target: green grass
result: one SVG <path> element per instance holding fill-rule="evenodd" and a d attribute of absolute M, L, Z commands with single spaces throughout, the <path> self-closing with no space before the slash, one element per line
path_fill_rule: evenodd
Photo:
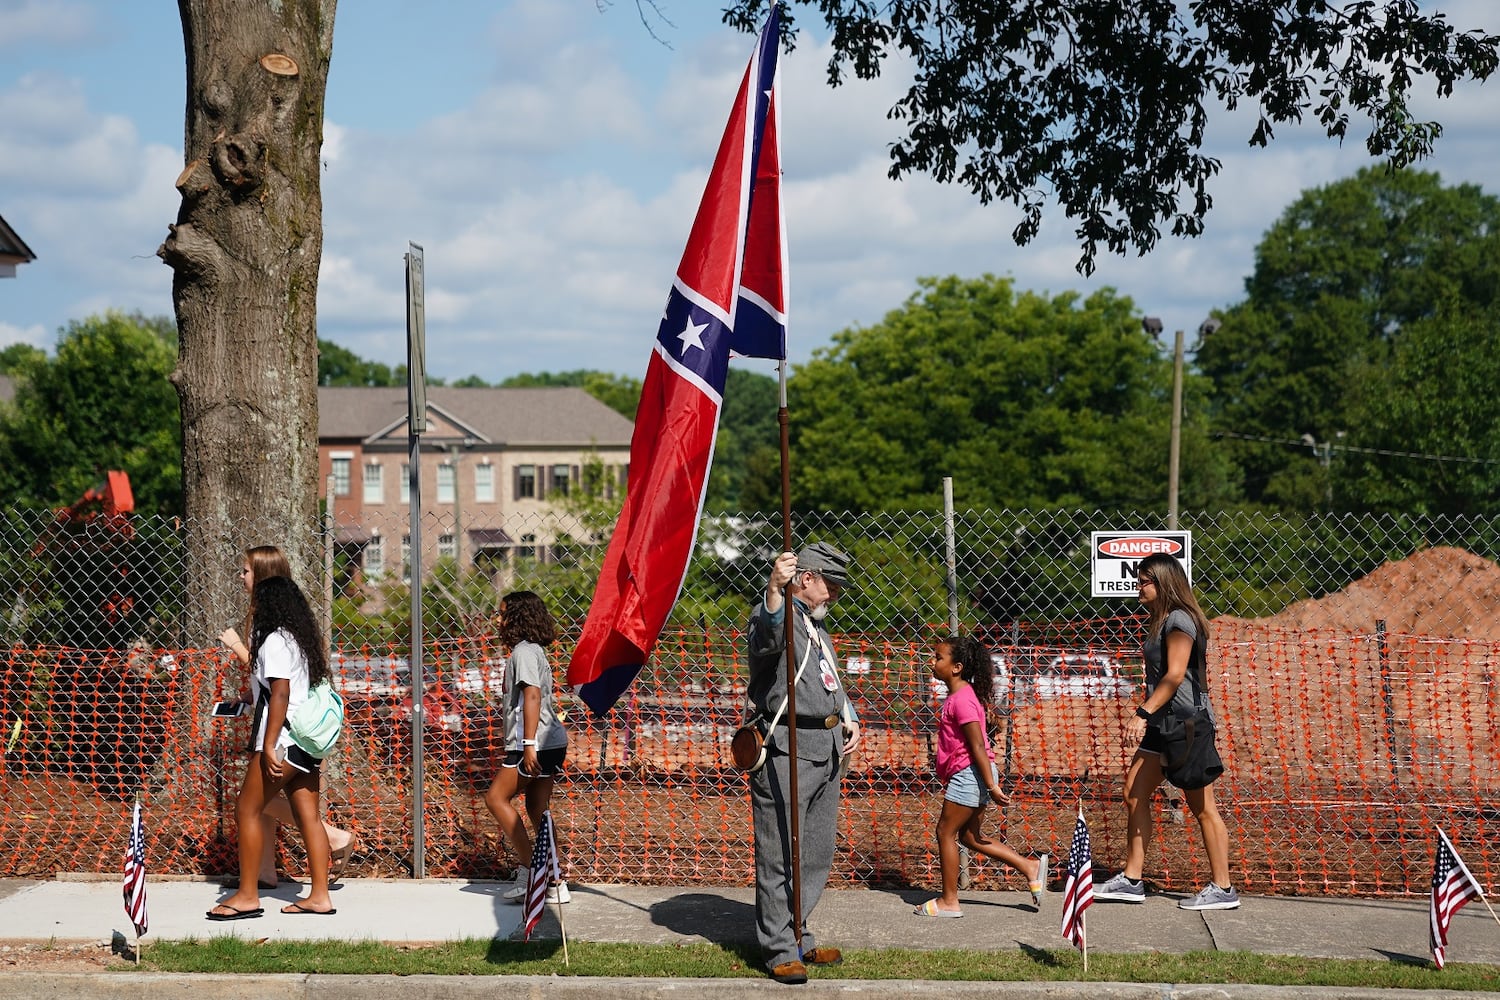
<path fill-rule="evenodd" d="M 560 942 L 465 941 L 429 946 L 334 942 L 284 942 L 256 944 L 233 938 L 152 943 L 145 947 L 140 969 L 152 971 L 257 974 L 261 973 L 616 976 L 623 977 L 730 978 L 763 976 L 751 947 L 708 945 L 640 945 L 569 942 L 569 964 L 565 966 Z M 924 951 L 905 949 L 849 950 L 841 967 L 812 970 L 816 979 L 1111 981 L 1189 984 L 1208 983 L 1500 991 L 1500 966 L 1452 963 L 1441 972 L 1426 962 L 1314 959 L 1235 952 L 1198 952 L 1183 954 L 1092 954 L 1086 974 L 1079 954 L 1071 949 L 1024 949 L 1012 951 L 982 952 L 952 950 Z"/>

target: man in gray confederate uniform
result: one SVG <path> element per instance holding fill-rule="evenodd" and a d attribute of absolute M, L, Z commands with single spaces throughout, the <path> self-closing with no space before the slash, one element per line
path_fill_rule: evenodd
<path fill-rule="evenodd" d="M 847 697 L 829 636 L 820 621 L 847 581 L 849 556 L 825 543 L 813 543 L 796 555 L 784 552 L 773 564 L 763 597 L 747 627 L 749 678 L 747 693 L 751 717 L 758 716 L 765 736 L 766 763 L 749 776 L 755 837 L 757 937 L 773 980 L 794 985 L 807 982 L 806 965 L 837 965 L 843 960 L 839 949 L 817 946 L 806 924 L 825 887 L 834 856 L 842 759 L 853 751 L 860 738 L 860 726 Z M 799 835 L 801 860 L 802 946 L 799 953 L 792 913 L 788 725 L 796 725 Z M 788 718 L 784 706 L 787 684 L 784 589 L 789 584 L 795 612 L 792 616 L 794 655 L 800 674 L 795 690 L 796 718 Z"/>

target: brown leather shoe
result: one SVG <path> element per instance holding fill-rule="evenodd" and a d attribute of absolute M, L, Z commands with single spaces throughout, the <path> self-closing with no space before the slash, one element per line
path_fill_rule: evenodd
<path fill-rule="evenodd" d="M 841 952 L 838 948 L 826 947 L 818 947 L 803 954 L 803 960 L 807 965 L 816 966 L 831 966 L 840 965 L 843 961 Z"/>
<path fill-rule="evenodd" d="M 802 962 L 794 960 L 772 967 L 770 974 L 772 979 L 780 983 L 792 985 L 805 984 L 808 980 L 806 968 Z"/>

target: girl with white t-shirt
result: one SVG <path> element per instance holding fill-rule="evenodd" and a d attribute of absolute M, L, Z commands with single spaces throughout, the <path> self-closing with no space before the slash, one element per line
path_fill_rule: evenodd
<path fill-rule="evenodd" d="M 262 917 L 256 876 L 261 857 L 263 830 L 260 818 L 268 802 L 285 788 L 307 850 L 311 886 L 308 896 L 294 901 L 280 911 L 287 914 L 335 914 L 328 892 L 329 845 L 319 809 L 320 761 L 296 746 L 284 723 L 290 713 L 307 698 L 309 689 L 329 677 L 328 659 L 314 613 L 297 585 L 288 577 L 271 577 L 255 584 L 252 595 L 254 610 L 251 649 L 256 706 L 252 751 L 236 805 L 240 883 L 235 893 L 205 914 L 214 922 Z"/>

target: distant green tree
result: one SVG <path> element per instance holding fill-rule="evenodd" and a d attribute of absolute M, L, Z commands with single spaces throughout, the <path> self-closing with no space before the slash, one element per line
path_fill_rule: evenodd
<path fill-rule="evenodd" d="M 719 429 L 707 493 L 706 509 L 713 511 L 767 510 L 779 508 L 779 499 L 773 508 L 748 505 L 746 493 L 748 482 L 752 477 L 765 474 L 762 470 L 768 454 L 778 471 L 779 430 L 777 422 L 778 394 L 776 379 L 732 364 L 728 369 Z M 758 498 L 756 491 L 762 484 L 749 486 L 750 498 Z"/>
<path fill-rule="evenodd" d="M 1050 298 L 1014 291 L 1010 279 L 922 278 L 917 293 L 872 328 L 843 330 L 790 380 L 793 499 L 803 510 L 937 508 L 943 476 L 952 476 L 965 505 L 1014 507 L 1085 506 L 1165 509 L 1172 363 L 1145 332 L 1131 302 L 1106 289 L 1083 299 L 1073 292 Z M 1228 487 L 1223 465 L 1208 446 L 1200 384 L 1190 379 L 1185 410 L 1182 504 L 1204 506 L 1223 501 Z"/>
<path fill-rule="evenodd" d="M 580 369 L 559 373 L 530 373 L 511 376 L 497 384 L 503 387 L 538 387 L 561 386 L 581 388 L 606 405 L 629 418 L 634 419 L 639 401 L 642 384 L 641 380 L 627 376 L 586 369 Z"/>
<path fill-rule="evenodd" d="M 1355 380 L 1348 393 L 1349 435 L 1333 444 L 1328 459 L 1336 506 L 1414 514 L 1485 515 L 1500 513 L 1500 411 L 1493 396 L 1500 383 L 1500 302 L 1480 311 L 1470 303 L 1450 302 L 1434 316 L 1410 322 L 1392 347 L 1387 364 L 1368 366 Z"/>
<path fill-rule="evenodd" d="M 9 376 L 25 376 L 36 366 L 46 362 L 46 351 L 26 343 L 13 343 L 0 350 L 0 373 Z"/>
<path fill-rule="evenodd" d="M 1223 448 L 1241 468 L 1246 499 L 1284 509 L 1309 511 L 1323 508 L 1331 489 L 1336 507 L 1358 509 L 1387 502 L 1380 489 L 1367 498 L 1335 483 L 1347 464 L 1333 460 L 1326 470 L 1311 449 L 1287 446 L 1307 433 L 1316 441 L 1393 447 L 1386 432 L 1363 420 L 1373 402 L 1365 388 L 1372 378 L 1389 388 L 1385 374 L 1398 357 L 1414 361 L 1421 352 L 1404 352 L 1400 344 L 1421 323 L 1428 341 L 1457 324 L 1477 331 L 1500 293 L 1500 201 L 1471 184 L 1445 188 L 1436 173 L 1365 169 L 1350 178 L 1305 192 L 1266 233 L 1257 249 L 1254 273 L 1246 281 L 1247 299 L 1222 314 L 1223 326 L 1199 347 L 1195 364 L 1215 384 L 1213 430 L 1224 435 Z M 1415 370 L 1391 376 L 1411 390 Z M 1452 454 L 1452 445 L 1435 453 Z"/>
<path fill-rule="evenodd" d="M 385 364 L 365 360 L 346 348 L 327 340 L 318 339 L 318 385 L 323 386 L 360 386 L 383 387 L 406 385 L 405 365 L 395 369 Z"/>
<path fill-rule="evenodd" d="M 177 397 L 169 378 L 177 361 L 172 322 L 112 312 L 71 323 L 61 331 L 55 356 L 39 361 L 32 356 L 18 379 L 14 406 L 0 412 L 0 491 L 15 504 L 49 506 L 71 503 L 90 488 L 100 485 L 107 470 L 119 469 L 129 473 L 137 510 L 168 514 L 182 513 L 180 412 Z"/>

